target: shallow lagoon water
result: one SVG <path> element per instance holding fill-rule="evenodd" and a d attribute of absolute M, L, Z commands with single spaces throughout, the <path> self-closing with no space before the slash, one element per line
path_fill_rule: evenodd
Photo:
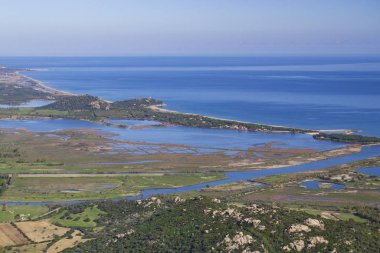
<path fill-rule="evenodd" d="M 117 124 L 127 125 L 129 127 L 135 127 L 146 126 L 150 126 L 161 125 L 161 122 L 157 121 L 143 120 L 126 120 L 114 119 L 110 119 L 112 120 L 107 120 L 107 122 Z"/>
<path fill-rule="evenodd" d="M 107 133 L 117 134 L 113 138 L 119 140 L 124 140 L 160 144 L 173 144 L 184 145 L 206 149 L 210 148 L 223 149 L 236 149 L 243 150 L 257 145 L 261 145 L 267 143 L 275 143 L 277 147 L 284 148 L 294 148 L 324 150 L 329 150 L 345 146 L 345 144 L 327 141 L 314 140 L 311 135 L 301 134 L 279 133 L 272 133 L 252 132 L 223 129 L 211 129 L 184 127 L 179 126 L 161 127 L 153 127 L 137 129 L 128 129 L 111 126 L 106 126 L 87 121 L 62 119 L 58 120 L 42 119 L 44 120 L 0 120 L 0 128 L 24 128 L 34 132 L 50 132 L 68 129 L 95 129 Z M 129 121 L 122 121 L 128 125 Z M 135 120 L 130 122 L 136 124 Z"/>
<path fill-rule="evenodd" d="M 167 194 L 176 194 L 191 191 L 196 191 L 204 189 L 204 188 L 214 186 L 241 181 L 245 181 L 262 177 L 274 175 L 300 172 L 305 171 L 316 170 L 332 166 L 334 166 L 359 160 L 365 159 L 376 156 L 380 153 L 380 146 L 374 146 L 370 147 L 364 147 L 362 152 L 340 157 L 298 165 L 272 169 L 268 169 L 248 171 L 228 172 L 225 173 L 226 179 L 205 183 L 176 188 L 168 188 L 144 190 L 140 195 L 130 197 L 110 199 L 116 201 L 124 199 L 129 199 L 133 200 L 147 198 L 154 195 Z M 105 201 L 102 199 L 97 200 L 79 200 L 55 202 L 0 202 L 0 204 L 15 205 L 36 205 L 59 204 L 72 204 L 97 201 Z M 122 174 L 128 174 L 127 172 Z"/>
<path fill-rule="evenodd" d="M 371 147 L 364 147 L 362 152 L 340 157 L 328 159 L 320 161 L 314 162 L 298 165 L 272 169 L 268 169 L 248 171 L 230 172 L 225 173 L 227 179 L 220 180 L 212 182 L 189 186 L 171 189 L 157 189 L 147 190 L 143 191 L 140 195 L 133 197 L 130 199 L 147 198 L 152 195 L 163 194 L 172 194 L 185 192 L 195 190 L 200 190 L 207 187 L 236 182 L 241 181 L 245 181 L 251 179 L 256 179 L 262 177 L 274 175 L 283 174 L 293 173 L 305 171 L 316 170 L 345 163 L 351 162 L 376 156 L 380 153 L 380 146 L 375 146 Z"/>
<path fill-rule="evenodd" d="M 365 167 L 367 168 L 361 168 L 356 171 L 361 173 L 370 175 L 380 177 L 380 167 L 369 167 L 371 168 Z"/>
<path fill-rule="evenodd" d="M 324 181 L 312 180 L 314 181 L 305 181 L 300 184 L 300 186 L 304 187 L 308 189 L 312 189 L 316 190 L 320 189 L 337 190 L 341 190 L 345 188 L 346 187 L 342 184 L 340 184 Z M 331 184 L 331 187 L 326 188 L 322 188 L 318 185 L 322 183 L 327 183 Z"/>
<path fill-rule="evenodd" d="M 346 128 L 364 130 L 362 134 L 380 136 L 380 57 L 376 56 L 294 57 L 261 57 L 15 57 L 1 57 L 0 62 L 11 67 L 24 68 L 40 68 L 48 70 L 24 73 L 55 88 L 79 94 L 93 94 L 112 101 L 141 97 L 152 97 L 163 100 L 170 109 L 213 116 L 261 123 L 313 129 L 339 129 Z"/>
<path fill-rule="evenodd" d="M 315 129 L 337 129 L 346 128 L 363 130 L 363 134 L 380 136 L 380 67 L 380 57 L 201 57 L 143 57 L 137 58 L 119 57 L 115 58 L 103 57 L 82 58 L 58 57 L 41 58 L 37 57 L 22 58 L 2 57 L 0 62 L 11 67 L 24 68 L 45 68 L 49 71 L 28 72 L 27 75 L 45 82 L 52 87 L 79 94 L 88 93 L 110 100 L 117 100 L 149 96 L 166 101 L 169 109 L 261 123 Z M 311 136 L 306 135 L 251 133 L 217 129 L 196 129 L 180 127 L 160 128 L 147 128 L 136 130 L 107 127 L 84 121 L 56 120 L 52 121 L 0 121 L 0 127 L 26 128 L 32 131 L 54 131 L 64 129 L 87 128 L 97 129 L 118 134 L 115 138 L 151 142 L 227 148 L 245 148 L 269 142 L 280 142 L 288 144 L 280 147 L 303 148 L 312 148 L 321 150 L 337 148 L 344 144 L 312 140 Z M 361 153 L 307 164 L 276 169 L 226 173 L 227 179 L 208 183 L 172 189 L 145 190 L 142 195 L 134 198 L 144 198 L 155 194 L 174 193 L 201 189 L 205 187 L 270 175 L 318 169 L 375 156 L 380 154 L 380 147 L 367 147 Z M 65 204 L 77 203 L 82 201 L 69 201 Z M 14 204 L 28 204 L 23 201 Z M 45 203 L 29 203 L 39 205 Z"/>
<path fill-rule="evenodd" d="M 34 107 L 38 107 L 46 105 L 51 103 L 55 101 L 47 100 L 31 100 L 31 101 L 17 105 L 14 105 L 0 104 L 0 108 L 17 108 Z"/>

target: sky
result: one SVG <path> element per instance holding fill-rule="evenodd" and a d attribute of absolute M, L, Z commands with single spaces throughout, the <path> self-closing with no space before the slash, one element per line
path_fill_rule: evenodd
<path fill-rule="evenodd" d="M 299 55 L 362 54 L 380 54 L 380 0 L 131 0 L 0 0 L 0 56 L 108 56 L 211 55 L 271 55 L 282 54 Z"/>

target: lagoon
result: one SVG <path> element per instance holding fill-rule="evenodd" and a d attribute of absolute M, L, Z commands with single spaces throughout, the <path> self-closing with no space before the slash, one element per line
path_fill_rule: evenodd
<path fill-rule="evenodd" d="M 380 167 L 367 167 L 365 168 L 361 168 L 357 170 L 357 172 L 370 175 L 380 177 Z"/>
<path fill-rule="evenodd" d="M 114 134 L 113 139 L 143 142 L 158 144 L 177 144 L 206 149 L 212 148 L 221 150 L 215 150 L 215 152 L 223 150 L 236 149 L 237 151 L 244 150 L 258 145 L 271 144 L 276 147 L 283 148 L 326 150 L 334 149 L 346 146 L 346 144 L 328 141 L 314 140 L 311 135 L 303 134 L 279 133 L 252 132 L 224 129 L 213 129 L 195 128 L 178 126 L 156 127 L 148 127 L 136 129 L 123 128 L 112 126 L 107 126 L 93 122 L 80 120 L 60 119 L 37 119 L 35 120 L 0 120 L 0 128 L 25 129 L 35 132 L 52 132 L 61 130 L 76 129 L 93 129 L 105 133 Z M 131 121 L 123 120 L 123 123 L 129 125 L 145 125 L 146 121 L 139 122 L 135 120 Z"/>
<path fill-rule="evenodd" d="M 380 137 L 380 56 L 330 56 L 268 57 L 260 57 L 0 57 L 0 62 L 10 67 L 25 68 L 39 68 L 47 71 L 24 72 L 26 75 L 45 82 L 48 86 L 79 94 L 89 93 L 112 101 L 142 97 L 152 97 L 163 100 L 169 109 L 238 120 L 293 127 L 313 129 L 360 129 L 363 135 Z"/>

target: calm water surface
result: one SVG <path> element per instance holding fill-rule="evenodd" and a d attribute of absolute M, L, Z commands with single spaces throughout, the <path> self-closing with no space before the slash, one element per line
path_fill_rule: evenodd
<path fill-rule="evenodd" d="M 357 170 L 358 172 L 374 176 L 380 177 L 380 167 L 369 167 L 371 168 L 365 167 L 367 168 L 361 168 Z"/>
<path fill-rule="evenodd" d="M 68 129 L 95 129 L 107 133 L 118 134 L 114 138 L 120 140 L 138 141 L 143 142 L 159 144 L 179 144 L 197 147 L 227 149 L 246 149 L 258 145 L 269 143 L 275 143 L 277 147 L 288 148 L 302 148 L 322 150 L 326 150 L 333 149 L 345 146 L 345 144 L 327 141 L 318 141 L 313 139 L 310 135 L 300 134 L 247 132 L 243 131 L 220 129 L 210 129 L 183 127 L 178 126 L 164 127 L 150 127 L 138 129 L 128 129 L 110 126 L 106 126 L 87 121 L 63 119 L 57 120 L 42 119 L 44 120 L 0 120 L 0 128 L 14 128 L 12 129 L 23 128 L 35 132 L 50 132 Z M 143 125 L 148 123 L 144 121 L 139 123 L 135 120 L 131 121 L 124 120 L 123 123 L 129 125 Z"/>
<path fill-rule="evenodd" d="M 88 93 L 113 101 L 138 97 L 152 97 L 164 100 L 169 109 L 234 119 L 271 124 L 314 129 L 361 129 L 365 135 L 380 136 L 380 57 L 216 57 L 166 57 L 110 58 L 94 57 L 90 58 L 18 57 L 1 57 L 0 63 L 13 67 L 24 68 L 41 68 L 47 71 L 26 72 L 28 76 L 41 80 L 55 88 L 79 94 Z M 54 131 L 62 129 L 92 128 L 117 134 L 116 138 L 157 143 L 168 143 L 207 147 L 247 148 L 269 142 L 284 143 L 282 147 L 309 148 L 323 150 L 341 147 L 342 144 L 314 140 L 308 135 L 288 134 L 254 133 L 217 129 L 201 129 L 181 127 L 129 129 L 102 126 L 90 122 L 74 120 L 30 120 L 20 121 L 0 120 L 0 127 L 26 128 L 32 131 Z M 326 167 L 380 155 L 380 147 L 364 148 L 361 153 L 307 164 L 276 169 L 226 173 L 226 179 L 208 183 L 172 189 L 157 189 L 147 190 L 135 198 L 143 198 L 156 194 L 169 194 L 203 189 L 208 186 L 212 186 L 271 175 L 320 169 Z M 63 203 L 77 203 L 77 200 Z M 23 201 L 14 204 L 28 204 Z M 47 203 L 28 203 L 38 205 Z"/>
<path fill-rule="evenodd" d="M 103 57 L 82 58 L 58 57 L 16 57 L 0 58 L 0 63 L 13 67 L 26 68 L 41 68 L 47 71 L 27 72 L 28 76 L 44 81 L 52 87 L 75 93 L 87 93 L 100 96 L 109 100 L 118 100 L 139 97 L 152 97 L 164 100 L 170 109 L 240 120 L 315 129 L 337 129 L 346 128 L 362 130 L 364 134 L 380 136 L 380 73 L 380 57 L 347 57 L 133 57 L 121 57 L 117 58 Z"/>
<path fill-rule="evenodd" d="M 300 185 L 308 189 L 312 189 L 316 190 L 321 189 L 338 190 L 341 190 L 345 188 L 346 187 L 342 184 L 333 183 L 324 181 L 320 181 L 315 180 L 311 181 L 306 181 L 301 183 Z M 331 187 L 325 188 L 318 186 L 322 183 L 327 183 L 331 184 Z"/>

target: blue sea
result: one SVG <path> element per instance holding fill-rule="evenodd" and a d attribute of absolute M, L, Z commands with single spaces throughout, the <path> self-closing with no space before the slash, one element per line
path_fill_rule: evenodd
<path fill-rule="evenodd" d="M 39 69 L 42 71 L 24 72 L 28 76 L 42 81 L 55 88 L 75 93 L 96 95 L 111 101 L 142 97 L 153 97 L 165 101 L 168 109 L 260 123 L 315 129 L 354 129 L 361 130 L 362 134 L 380 137 L 380 56 L 300 57 L 287 57 L 84 57 L 0 57 L 0 63 L 10 67 Z"/>

